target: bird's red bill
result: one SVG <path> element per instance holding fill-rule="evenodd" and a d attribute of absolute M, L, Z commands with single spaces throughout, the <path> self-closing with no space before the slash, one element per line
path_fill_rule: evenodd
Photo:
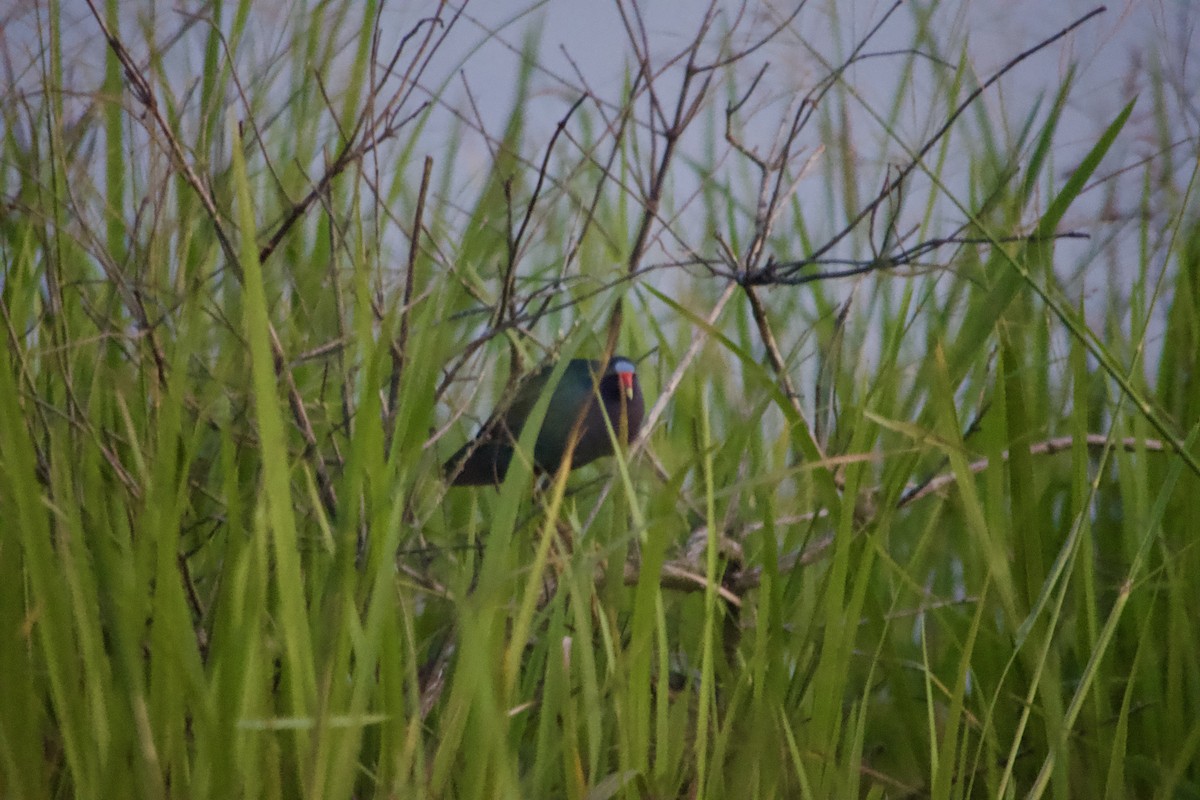
<path fill-rule="evenodd" d="M 630 372 L 622 371 L 617 373 L 622 387 L 627 398 L 632 399 L 633 393 L 634 372 Z"/>

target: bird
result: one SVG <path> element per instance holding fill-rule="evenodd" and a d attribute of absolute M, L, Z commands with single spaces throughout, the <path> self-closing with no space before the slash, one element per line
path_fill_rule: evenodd
<path fill-rule="evenodd" d="M 560 466 L 573 426 L 579 421 L 579 438 L 571 460 L 573 469 L 613 453 L 613 443 L 605 423 L 601 402 L 615 433 L 619 436 L 624 432 L 625 443 L 631 442 L 640 430 L 644 413 L 644 401 L 633 361 L 623 356 L 615 356 L 605 365 L 599 361 L 579 358 L 569 362 L 553 392 L 533 452 L 535 472 L 554 473 Z M 518 388 L 511 404 L 493 414 L 474 438 L 456 452 L 442 467 L 452 486 L 476 486 L 502 483 L 513 458 L 515 445 L 534 406 L 547 387 L 555 365 L 550 365 L 534 373 Z"/>

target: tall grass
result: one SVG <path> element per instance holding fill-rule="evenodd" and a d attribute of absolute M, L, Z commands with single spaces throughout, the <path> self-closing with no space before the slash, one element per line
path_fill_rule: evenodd
<path fill-rule="evenodd" d="M 947 9 L 880 12 L 881 29 L 912 30 L 911 49 L 888 56 L 896 100 L 879 106 L 863 93 L 874 32 L 809 51 L 810 94 L 777 101 L 785 82 L 745 40 L 797 48 L 811 11 L 761 27 L 732 13 L 690 19 L 668 44 L 639 36 L 642 7 L 626 3 L 628 79 L 610 97 L 582 90 L 580 74 L 548 130 L 529 111 L 545 78 L 537 35 L 525 38 L 506 120 L 450 112 L 457 67 L 477 56 L 468 15 L 438 4 L 390 29 L 376 5 L 319 4 L 277 19 L 269 6 L 215 4 L 189 18 L 113 1 L 63 34 L 71 14 L 55 3 L 10 20 L 30 46 L 5 38 L 0 238 L 4 337 L 0 368 L 0 795 L 5 797 L 1087 797 L 1200 797 L 1200 584 L 1197 354 L 1200 350 L 1200 231 L 1191 180 L 1150 159 L 1133 223 L 1077 222 L 1094 195 L 1117 183 L 1112 155 L 1131 135 L 1133 105 L 1118 110 L 1070 164 L 1054 163 L 1075 78 L 1069 72 L 1014 126 L 987 109 L 1012 68 L 978 72 L 963 41 L 938 39 L 928 21 Z M 438 465 L 534 365 L 615 351 L 638 357 L 649 423 L 629 451 L 572 473 L 538 477 L 520 460 L 499 488 L 448 489 Z M 1097 235 L 1088 258 L 1128 258 L 1098 300 L 1083 296 L 1061 256 L 1081 228 Z M 849 120 L 864 114 L 892 161 L 864 158 Z M 490 166 L 465 183 L 464 142 L 485 144 Z M 1163 120 L 1176 113 L 1160 91 L 1142 100 Z M 72 58 L 104 65 L 89 85 Z M 929 120 L 910 119 L 911 98 L 928 105 Z"/>

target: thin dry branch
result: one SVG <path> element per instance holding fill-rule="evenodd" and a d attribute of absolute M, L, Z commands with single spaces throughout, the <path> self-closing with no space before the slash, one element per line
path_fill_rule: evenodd
<path fill-rule="evenodd" d="M 380 114 L 368 118 L 364 112 L 338 154 L 306 196 L 292 206 L 268 241 L 259 251 L 260 263 L 268 259 L 291 229 L 326 191 L 335 177 L 369 153 L 423 111 L 424 105 L 401 119 L 399 114 L 436 47 L 431 45 L 436 27 L 449 28 L 442 20 L 443 3 L 434 17 L 421 20 L 400 43 L 384 75 L 371 90 L 373 95 L 381 90 L 384 82 L 390 77 L 404 47 L 424 27 L 427 31 L 417 57 L 411 62 L 404 81 Z M 153 128 L 165 142 L 172 163 L 201 202 L 227 263 L 239 281 L 244 278 L 237 252 L 223 223 L 224 219 L 211 193 L 192 167 L 178 138 L 164 116 L 145 72 L 134 60 L 119 36 L 111 30 L 92 0 L 86 0 L 92 15 L 123 70 L 130 90 L 152 122 Z M 274 324 L 268 321 L 268 330 L 275 369 L 285 387 L 289 409 L 305 444 L 303 456 L 311 462 L 316 476 L 319 495 L 327 513 L 335 516 L 338 503 L 331 474 L 321 451 L 302 396 L 296 383 Z"/>
<path fill-rule="evenodd" d="M 420 234 L 422 230 L 425 206 L 430 184 L 433 163 L 433 159 L 427 156 L 424 162 L 423 172 L 414 215 L 406 268 L 406 274 L 402 305 L 400 311 L 400 329 L 398 339 L 392 343 L 391 350 L 392 369 L 389 378 L 388 403 L 385 413 L 385 430 L 389 449 L 394 432 L 400 383 L 408 347 L 413 294 L 415 283 L 416 264 L 420 247 Z"/>
<path fill-rule="evenodd" d="M 642 212 L 626 265 L 627 275 L 637 272 L 645 253 L 651 227 L 656 219 L 680 137 L 698 114 L 712 84 L 712 73 L 698 66 L 699 51 L 715 19 L 717 6 L 715 2 L 709 5 L 690 43 L 679 53 L 656 70 L 651 67 L 648 39 L 637 2 L 627 11 L 625 2 L 617 5 L 639 62 L 639 74 L 645 77 L 645 90 L 651 109 L 651 171 L 646 184 L 647 190 L 642 200 Z M 685 60 L 684 75 L 676 97 L 674 114 L 668 124 L 654 76 L 679 60 Z M 623 297 L 618 294 L 609 318 L 604 356 L 607 360 L 615 352 L 623 318 Z M 661 136 L 663 152 L 656 159 L 655 152 Z M 700 85 L 693 90 L 694 79 L 702 75 Z"/>
<path fill-rule="evenodd" d="M 727 559 L 724 574 L 717 589 L 722 598 L 736 607 L 741 607 L 745 593 L 758 587 L 762 578 L 763 567 L 744 568 L 736 559 Z M 707 585 L 705 578 L 688 559 L 665 562 L 660 578 L 660 585 L 665 589 L 682 592 L 703 592 Z M 797 568 L 810 565 L 824 558 L 830 552 L 834 539 L 832 533 L 824 535 L 800 550 L 780 557 L 778 567 L 780 574 L 786 574 Z M 1110 447 L 1118 447 L 1128 452 L 1166 452 L 1167 448 L 1161 440 L 1130 437 L 1114 440 L 1103 434 L 1088 434 L 1083 443 L 1089 450 L 1100 450 Z M 918 490 L 902 497 L 895 507 L 900 508 L 948 488 L 957 481 L 957 475 L 948 472 L 921 486 Z M 1031 444 L 1029 450 L 1032 455 L 1051 455 L 1069 450 L 1078 443 L 1073 436 L 1062 436 Z M 751 523 L 732 534 L 721 537 L 728 542 L 723 549 L 740 552 L 740 543 L 749 535 L 764 529 L 763 523 Z M 823 515 L 822 511 L 775 520 L 776 527 L 808 524 Z M 630 563 L 625 566 L 624 580 L 628 585 L 636 584 L 640 574 L 637 564 Z M 973 475 L 988 469 L 989 461 L 985 458 L 971 463 L 969 469 Z M 688 540 L 705 540 L 708 534 L 702 526 L 692 533 Z M 1006 450 L 1001 456 L 1006 461 L 1010 455 Z"/>
<path fill-rule="evenodd" d="M 778 263 L 769 262 L 761 268 L 744 274 L 742 280 L 755 285 L 781 284 L 796 276 L 797 272 L 820 260 L 876 211 L 878 207 L 898 191 L 906 179 L 922 164 L 925 157 L 949 132 L 960 116 L 992 86 L 1024 61 L 1066 36 L 1107 9 L 1102 6 L 1089 12 L 1061 30 L 1015 56 L 995 71 L 953 110 L 939 129 L 932 134 L 905 165 L 899 168 L 895 177 L 841 229 L 805 259 Z"/>

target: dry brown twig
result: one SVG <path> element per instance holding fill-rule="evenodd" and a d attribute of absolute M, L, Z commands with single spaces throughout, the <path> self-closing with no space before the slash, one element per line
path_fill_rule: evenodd
<path fill-rule="evenodd" d="M 762 578 L 763 567 L 744 568 L 737 559 L 731 559 L 722 577 L 719 593 L 731 604 L 740 607 L 743 593 L 758 587 Z M 663 587 L 684 592 L 703 591 L 706 585 L 703 571 L 696 566 L 694 558 L 668 562 L 664 566 Z M 826 533 L 800 550 L 779 556 L 778 569 L 781 574 L 815 563 L 829 554 L 834 541 L 833 533 Z M 1081 444 L 1093 451 L 1114 447 L 1130 452 L 1143 451 L 1157 453 L 1167 452 L 1167 447 L 1161 440 L 1126 437 L 1115 440 L 1105 434 L 1088 434 Z M 958 476 L 953 473 L 944 473 L 904 494 L 895 505 L 898 510 L 947 489 L 956 484 Z M 765 529 L 764 523 L 754 522 L 718 536 L 724 552 L 738 553 L 747 536 Z M 1067 451 L 1079 444 L 1074 436 L 1060 436 L 1034 443 L 1029 446 L 1029 452 L 1036 456 L 1047 456 Z M 822 510 L 775 520 L 775 528 L 810 524 L 826 514 Z M 972 461 L 968 468 L 971 474 L 979 474 L 991 466 L 988 458 Z M 636 566 L 630 564 L 626 569 L 625 579 L 627 583 L 636 583 L 638 572 Z M 688 540 L 704 540 L 708 533 L 702 526 L 692 533 Z M 1004 450 L 1001 458 L 1007 462 L 1010 453 Z"/>
<path fill-rule="evenodd" d="M 923 165 L 925 156 L 950 132 L 957 121 L 985 92 L 1011 71 L 1035 54 L 1051 46 L 1106 10 L 1102 5 L 1094 9 L 1062 29 L 1015 56 L 995 71 L 956 106 L 943 123 L 913 154 L 909 160 L 897 170 L 895 178 L 891 180 L 838 231 L 806 258 L 778 262 L 771 259 L 762 267 L 745 271 L 738 276 L 740 280 L 755 285 L 796 285 L 816 279 L 824 279 L 841 275 L 799 276 L 800 272 L 809 267 L 821 263 L 823 258 L 864 222 L 872 217 L 880 206 L 900 190 L 907 178 Z M 890 257 L 885 257 L 866 271 L 889 267 L 894 263 Z M 833 75 L 840 75 L 851 61 Z M 918 245 L 917 249 L 924 249 L 924 245 Z"/>
<path fill-rule="evenodd" d="M 337 155 L 303 198 L 293 203 L 273 234 L 259 250 L 259 262 L 267 261 L 287 234 L 325 192 L 337 176 L 375 150 L 379 143 L 391 137 L 425 107 L 401 117 L 401 111 L 416 90 L 418 79 L 428 64 L 432 53 L 445 38 L 457 15 L 447 25 L 441 15 L 445 7 L 443 3 L 434 16 L 419 21 L 398 45 L 384 73 L 372 87 L 370 94 L 374 98 L 392 76 L 406 45 L 425 30 L 426 34 L 419 42 L 418 52 L 410 61 L 400 84 L 379 113 L 361 113 Z M 202 204 L 227 264 L 241 282 L 243 273 L 238 255 L 223 221 L 228 217 L 218 207 L 212 194 L 193 168 L 177 135 L 162 113 L 154 91 L 144 69 L 135 61 L 119 35 L 110 28 L 92 0 L 86 0 L 93 17 L 123 69 L 128 88 L 149 119 L 148 127 L 153 139 L 164 142 L 171 162 Z M 338 504 L 332 477 L 274 324 L 268 321 L 270 345 L 277 375 L 284 383 L 290 412 L 305 444 L 304 457 L 310 461 L 317 479 L 318 491 L 326 513 L 336 516 Z M 435 39 L 434 31 L 443 28 L 442 38 Z M 366 109 L 374 110 L 373 102 Z"/>
<path fill-rule="evenodd" d="M 640 9 L 636 2 L 618 2 L 617 6 L 629 41 L 634 50 L 639 75 L 644 81 L 644 92 L 651 110 L 648 116 L 651 153 L 649 159 L 651 170 L 643 183 L 642 211 L 628 258 L 626 272 L 631 275 L 637 271 L 644 257 L 652 226 L 657 218 L 667 178 L 672 166 L 680 137 L 697 116 L 712 84 L 712 72 L 703 68 L 699 61 L 700 50 L 716 17 L 717 5 L 715 0 L 707 8 L 693 38 L 680 52 L 657 67 L 652 64 L 648 39 Z M 668 122 L 655 78 L 678 61 L 684 62 L 684 74 L 675 99 L 675 109 Z M 606 361 L 615 352 L 623 319 L 623 298 L 618 294 L 609 318 L 604 355 Z M 695 80 L 701 76 L 699 86 L 694 88 Z M 662 153 L 658 154 L 661 139 Z"/>

